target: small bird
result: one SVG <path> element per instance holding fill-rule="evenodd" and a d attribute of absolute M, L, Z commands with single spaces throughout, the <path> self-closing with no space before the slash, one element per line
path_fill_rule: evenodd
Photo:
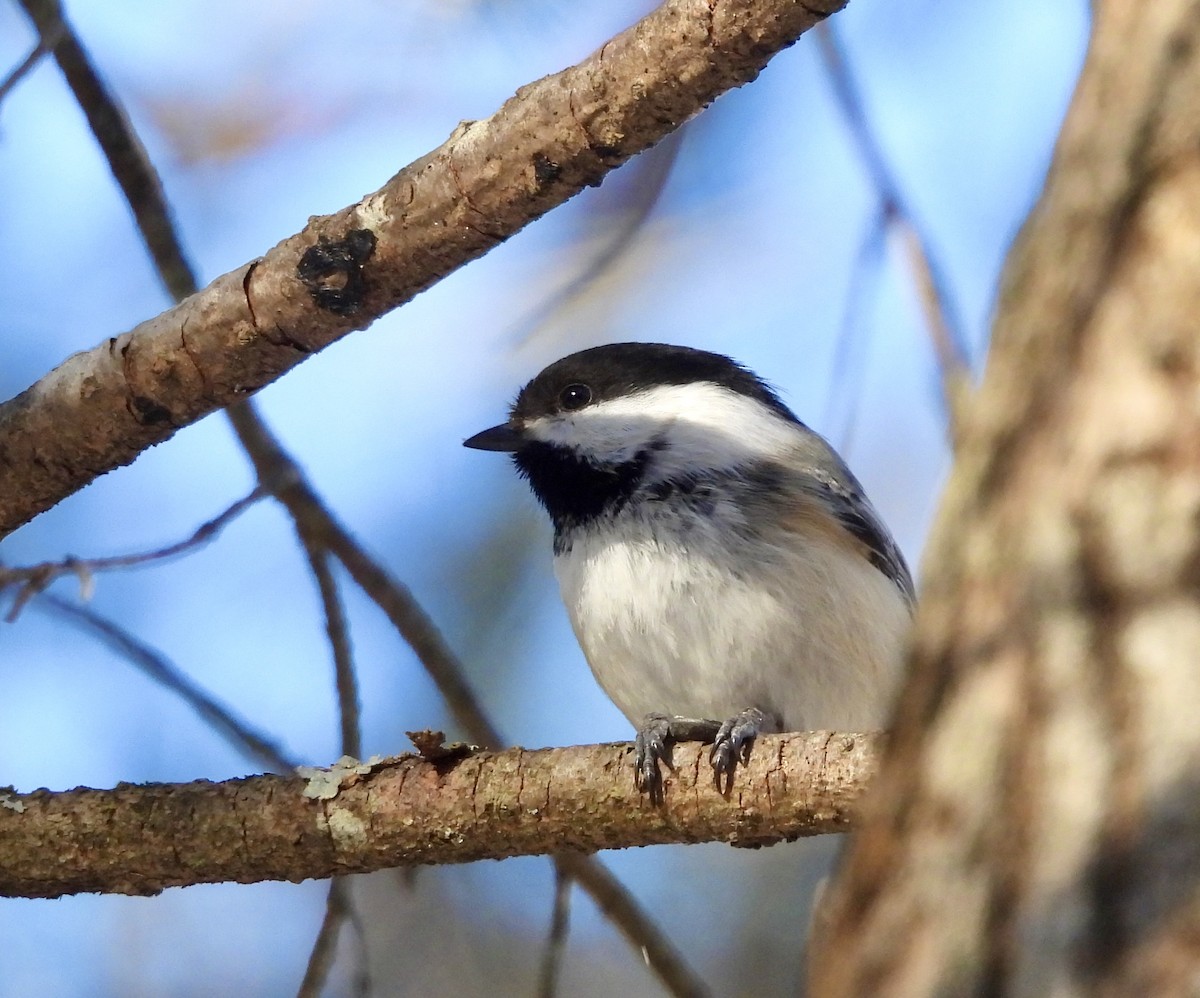
<path fill-rule="evenodd" d="M 882 726 L 896 685 L 915 601 L 913 582 L 903 556 L 849 468 L 825 440 L 802 423 L 763 380 L 726 356 L 686 347 L 651 343 L 617 343 L 576 352 L 546 367 L 521 390 L 505 422 L 468 438 L 464 447 L 509 453 L 552 520 L 555 573 L 576 636 L 599 684 L 636 728 L 635 784 L 656 802 L 663 800 L 662 764 L 670 768 L 670 744 L 680 740 L 712 740 L 710 760 L 718 788 L 728 793 L 738 762 L 746 762 L 760 732 L 817 729 L 863 730 Z"/>

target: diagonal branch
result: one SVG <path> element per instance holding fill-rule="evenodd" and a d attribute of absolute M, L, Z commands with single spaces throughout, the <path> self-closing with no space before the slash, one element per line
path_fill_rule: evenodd
<path fill-rule="evenodd" d="M 350 884 L 345 878 L 335 877 L 329 881 L 325 913 L 308 961 L 303 978 L 297 992 L 297 998 L 320 998 L 336 959 L 336 946 L 341 926 L 345 921 L 355 922 L 357 915 L 350 898 Z M 370 985 L 365 958 L 353 993 L 360 995 L 369 995 Z M 360 926 L 358 933 L 360 940 L 363 934 Z"/>
<path fill-rule="evenodd" d="M 252 725 L 201 687 L 177 666 L 161 654 L 91 608 L 73 603 L 51 594 L 43 594 L 34 604 L 66 621 L 81 630 L 92 633 L 154 682 L 171 692 L 185 703 L 213 730 L 224 738 L 234 749 L 247 755 L 270 770 L 280 773 L 290 773 L 298 762 L 288 757 L 280 746 L 268 736 L 255 730 Z"/>
<path fill-rule="evenodd" d="M 305 229 L 162 314 L 71 358 L 0 409 L 0 536 L 203 416 L 245 398 L 352 330 L 360 329 L 516 232 L 666 135 L 725 91 L 754 79 L 772 56 L 845 2 L 834 0 L 806 5 L 790 0 L 670 0 L 574 67 L 527 85 L 487 120 L 462 124 L 442 146 L 406 167 L 375 193 L 332 215 L 314 218 Z"/>
<path fill-rule="evenodd" d="M 69 575 L 77 575 L 86 600 L 93 586 L 93 577 L 97 572 L 138 567 L 172 558 L 189 552 L 211 541 L 225 526 L 263 498 L 264 493 L 257 488 L 247 496 L 235 502 L 216 517 L 202 524 L 187 538 L 156 550 L 126 555 L 82 559 L 69 557 L 56 562 L 44 562 L 36 565 L 16 568 L 7 568 L 0 564 L 0 594 L 11 588 L 16 590 L 11 608 L 4 618 L 7 623 L 14 623 L 26 604 L 60 578 Z"/>
<path fill-rule="evenodd" d="M 551 923 L 539 972 L 537 991 L 538 998 L 553 998 L 557 995 L 562 963 L 569 931 L 570 910 L 571 876 L 563 865 L 557 865 L 555 872 L 555 884 Z"/>
<path fill-rule="evenodd" d="M 133 213 L 137 226 L 169 293 L 178 301 L 195 290 L 192 272 L 177 237 L 157 171 L 143 168 L 149 161 L 144 148 L 131 127 L 120 104 L 113 99 L 77 36 L 67 27 L 59 0 L 18 0 L 40 33 L 40 46 L 51 51 L 78 102 L 123 194 Z"/>
<path fill-rule="evenodd" d="M 38 42 L 28 56 L 5 77 L 0 82 L 0 104 L 33 69 L 34 69 L 45 55 L 54 48 L 58 40 L 58 32 L 47 33 L 42 32 Z"/>
<path fill-rule="evenodd" d="M 413 864 L 448 863 L 561 852 L 573 878 L 579 851 L 711 840 L 755 847 L 798 837 L 846 830 L 875 765 L 879 736 L 813 732 L 763 736 L 729 798 L 715 790 L 702 744 L 676 745 L 674 770 L 664 807 L 651 807 L 630 780 L 628 743 L 550 749 L 454 754 L 453 746 L 435 760 L 406 756 L 310 773 L 310 779 L 269 775 L 212 783 L 122 785 L 112 790 L 36 791 L 30 794 L 0 793 L 0 896 L 51 897 L 90 891 L 151 895 L 169 886 L 226 881 L 304 880 Z"/>

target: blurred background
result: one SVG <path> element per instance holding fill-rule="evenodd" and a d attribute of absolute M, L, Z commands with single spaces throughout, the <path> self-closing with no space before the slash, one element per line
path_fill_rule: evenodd
<path fill-rule="evenodd" d="M 880 223 L 882 203 L 812 34 L 666 141 L 393 314 L 326 350 L 259 395 L 262 409 L 331 507 L 437 620 L 506 739 L 529 747 L 628 739 L 629 726 L 594 684 L 560 606 L 550 564 L 549 527 L 505 459 L 460 448 L 463 438 L 500 420 L 516 389 L 547 362 L 586 345 L 637 338 L 728 352 L 774 383 L 794 410 L 841 449 L 916 565 L 949 461 L 939 368 L 902 238 Z M 654 6 L 651 2 L 289 0 L 248 5 L 227 0 L 71 0 L 65 11 L 132 119 L 160 171 L 188 252 L 204 282 L 241 265 L 318 215 L 352 203 L 447 137 L 459 120 L 487 117 L 520 85 L 579 60 Z M 1005 250 L 1035 198 L 1087 43 L 1085 0 L 855 1 L 832 22 L 873 136 L 936 260 L 952 319 L 976 373 L 982 368 L 991 305 Z M 1 399 L 14 396 L 72 353 L 129 328 L 169 305 L 83 118 L 51 60 L 45 60 L 0 103 Z M 90 606 L 166 656 L 302 761 L 327 764 L 340 754 L 332 669 L 316 588 L 286 516 L 264 502 L 230 525 L 216 542 L 172 563 L 100 576 Z M 149 899 L 87 896 L 54 901 L 0 900 L 1 995 L 294 995 L 325 908 L 323 883 L 196 886 Z M 257 770 L 176 699 L 103 645 L 35 603 L 0 632 L 0 782 L 22 790 L 230 777 Z M 421 871 L 413 884 L 394 871 L 354 879 L 374 994 L 532 995 L 553 897 L 552 866 L 542 858 Z M 604 856 L 718 994 L 795 994 L 810 887 L 836 842 L 743 851 L 720 846 L 637 849 Z M 5 565 L 148 550 L 183 538 L 253 487 L 253 475 L 223 416 L 209 418 L 61 504 L 0 543 Z M 406 751 L 405 730 L 433 727 L 460 736 L 429 680 L 380 613 L 349 584 L 344 588 L 362 689 L 365 756 Z M 561 994 L 661 993 L 639 958 L 576 890 Z M 27 55 L 36 35 L 16 5 L 0 0 L 0 78 Z M 364 957 L 354 934 L 343 930 L 329 994 L 348 993 Z M 75 600 L 80 587 L 66 579 L 52 592 Z"/>

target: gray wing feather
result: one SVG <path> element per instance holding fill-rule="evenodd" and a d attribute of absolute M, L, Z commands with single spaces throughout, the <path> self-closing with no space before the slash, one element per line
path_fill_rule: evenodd
<path fill-rule="evenodd" d="M 893 538 L 852 473 L 842 465 L 837 474 L 825 469 L 809 465 L 801 470 L 822 503 L 845 529 L 865 546 L 868 560 L 895 583 L 910 604 L 916 603 L 915 586 L 907 564 Z M 832 452 L 829 456 L 841 463 Z"/>

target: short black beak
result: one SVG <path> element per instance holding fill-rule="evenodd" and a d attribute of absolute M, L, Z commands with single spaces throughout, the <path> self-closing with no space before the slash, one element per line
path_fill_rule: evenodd
<path fill-rule="evenodd" d="M 514 452 L 520 449 L 526 442 L 523 432 L 507 422 L 490 428 L 478 433 L 463 442 L 463 446 L 473 449 L 500 452 Z"/>

